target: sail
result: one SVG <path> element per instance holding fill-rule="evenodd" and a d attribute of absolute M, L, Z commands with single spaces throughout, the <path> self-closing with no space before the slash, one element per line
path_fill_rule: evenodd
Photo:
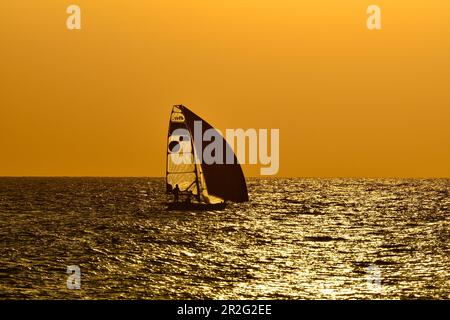
<path fill-rule="evenodd" d="M 192 137 L 186 126 L 184 115 L 179 107 L 173 107 L 169 125 L 167 145 L 166 179 L 166 184 L 167 192 L 169 192 L 178 185 L 179 189 L 185 193 L 190 192 L 199 199 L 201 193 L 199 183 L 197 166 L 195 160 L 195 154 L 193 146 Z"/>
<path fill-rule="evenodd" d="M 168 191 L 177 184 L 182 191 L 188 190 L 206 202 L 213 203 L 225 200 L 236 202 L 243 202 L 248 201 L 248 194 L 245 179 L 240 165 L 230 146 L 221 135 L 217 135 L 222 139 L 223 151 L 223 155 L 229 154 L 233 155 L 234 159 L 233 163 L 217 163 L 207 164 L 203 162 L 199 163 L 196 161 L 199 157 L 199 153 L 202 152 L 209 142 L 199 141 L 193 141 L 195 136 L 194 131 L 194 123 L 200 121 L 202 130 L 201 137 L 205 131 L 210 129 L 215 130 L 211 125 L 184 106 L 175 106 L 172 111 L 171 119 L 169 127 L 168 152 L 167 179 Z M 176 129 L 185 129 L 185 133 Z M 195 162 L 189 164 L 190 159 Z M 180 162 L 180 157 L 184 160 Z M 173 135 L 174 132 L 179 134 Z"/>

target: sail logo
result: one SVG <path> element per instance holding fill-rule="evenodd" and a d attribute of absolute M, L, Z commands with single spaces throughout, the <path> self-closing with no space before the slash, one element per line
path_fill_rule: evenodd
<path fill-rule="evenodd" d="M 219 164 L 244 164 L 261 165 L 260 172 L 261 175 L 274 175 L 278 173 L 279 169 L 279 129 L 226 129 L 224 139 L 221 131 L 213 128 L 203 130 L 202 121 L 194 121 L 194 131 L 192 134 L 187 128 L 179 128 L 174 130 L 169 138 L 168 151 L 171 156 L 171 161 L 177 165 L 183 165 L 204 164 L 208 165 Z M 269 150 L 269 141 L 270 143 L 270 153 Z"/>
<path fill-rule="evenodd" d="M 173 113 L 171 117 L 171 122 L 179 123 L 183 123 L 185 120 L 185 118 L 183 114 L 181 113 Z"/>

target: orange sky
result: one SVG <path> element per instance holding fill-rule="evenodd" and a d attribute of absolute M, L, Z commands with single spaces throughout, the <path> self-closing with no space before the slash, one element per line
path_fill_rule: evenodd
<path fill-rule="evenodd" d="M 173 104 L 185 104 L 218 128 L 279 128 L 281 137 L 280 176 L 417 177 L 450 177 L 450 2 L 441 0 L 420 1 L 416 0 L 376 1 L 382 10 L 382 31 L 369 31 L 366 27 L 366 9 L 373 2 L 357 0 L 318 0 L 310 1 L 286 0 L 157 0 L 153 1 L 133 0 L 26 1 L 3 0 L 0 6 L 0 175 L 32 175 L 161 176 L 165 173 L 165 143 L 169 114 Z M 82 12 L 82 31 L 69 31 L 66 27 L 66 8 L 72 3 L 80 5 Z M 246 175 L 258 175 L 259 167 L 245 167 Z"/>

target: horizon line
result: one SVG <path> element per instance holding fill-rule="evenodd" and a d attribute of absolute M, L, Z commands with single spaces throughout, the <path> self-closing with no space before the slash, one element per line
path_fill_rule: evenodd
<path fill-rule="evenodd" d="M 295 178 L 302 179 L 418 179 L 416 180 L 425 179 L 450 179 L 450 177 L 420 176 L 411 176 L 407 177 L 403 176 L 375 176 L 371 177 L 365 176 L 277 176 L 271 176 L 251 175 L 244 178 L 276 179 L 291 179 Z M 165 178 L 165 176 L 160 176 L 132 175 L 126 176 L 128 175 L 103 175 L 105 176 L 99 175 L 0 175 L 0 179 L 3 178 Z"/>

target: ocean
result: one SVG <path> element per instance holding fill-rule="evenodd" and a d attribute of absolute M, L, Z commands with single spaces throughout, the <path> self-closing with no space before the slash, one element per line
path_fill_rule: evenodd
<path fill-rule="evenodd" d="M 0 178 L 0 299 L 400 299 L 450 299 L 450 179 L 248 179 L 250 202 L 230 205 L 223 211 L 201 212 L 169 212 L 165 210 L 165 187 L 163 178 Z M 80 271 L 80 289 L 68 289 L 68 266 L 78 266 Z"/>

